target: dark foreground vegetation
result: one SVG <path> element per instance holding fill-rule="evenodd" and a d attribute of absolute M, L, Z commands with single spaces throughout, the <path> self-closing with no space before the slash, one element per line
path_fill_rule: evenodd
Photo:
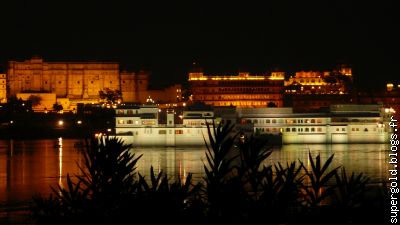
<path fill-rule="evenodd" d="M 133 155 L 130 146 L 115 138 L 93 139 L 87 143 L 84 150 L 85 162 L 82 172 L 83 176 L 68 177 L 65 187 L 53 187 L 54 193 L 47 197 L 35 196 L 34 201 L 33 215 L 38 224 L 132 224 L 136 223 L 157 224 L 312 224 L 384 224 L 391 219 L 387 211 L 388 194 L 384 185 L 372 189 L 367 186 L 368 179 L 362 174 L 349 173 L 343 168 L 330 168 L 334 155 L 323 162 L 319 155 L 315 156 L 309 154 L 309 162 L 294 162 L 283 164 L 278 162 L 273 165 L 265 165 L 265 161 L 271 153 L 265 142 L 251 138 L 240 138 L 232 132 L 233 127 L 228 123 L 223 126 L 209 127 L 209 142 L 204 163 L 205 176 L 203 182 L 194 183 L 190 174 L 183 180 L 171 181 L 163 172 L 157 173 L 151 168 L 150 177 L 144 177 L 136 171 L 136 165 L 141 156 Z"/>

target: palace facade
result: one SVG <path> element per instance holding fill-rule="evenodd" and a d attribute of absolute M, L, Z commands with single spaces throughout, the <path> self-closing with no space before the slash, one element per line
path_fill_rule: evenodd
<path fill-rule="evenodd" d="M 78 103 L 98 103 L 100 99 L 99 91 L 108 89 L 121 92 L 123 102 L 129 102 L 144 103 L 147 98 L 157 95 L 157 102 L 164 103 L 172 100 L 176 101 L 177 91 L 179 91 L 179 100 L 181 90 L 180 86 L 173 86 L 170 91 L 161 95 L 155 90 L 148 90 L 149 82 L 149 73 L 144 71 L 134 72 L 120 71 L 120 65 L 116 62 L 45 62 L 41 57 L 34 57 L 24 61 L 10 61 L 8 64 L 7 76 L 8 80 L 6 83 L 5 74 L 0 76 L 0 101 L 4 93 L 6 85 L 2 86 L 2 82 L 9 84 L 9 96 L 15 96 L 27 100 L 31 95 L 35 95 L 39 96 L 44 104 L 39 105 L 34 108 L 35 111 L 47 110 L 52 109 L 53 99 L 57 99 L 57 103 L 62 105 L 65 110 L 72 110 L 76 109 Z"/>
<path fill-rule="evenodd" d="M 118 63 L 94 62 L 44 62 L 42 58 L 36 57 L 21 62 L 15 61 L 10 61 L 8 65 L 8 75 L 10 91 L 10 95 L 15 95 L 19 93 L 29 92 L 33 92 L 55 93 L 58 98 L 83 99 L 98 99 L 99 95 L 99 91 L 108 88 L 114 90 L 120 90 L 120 76 Z"/>
<path fill-rule="evenodd" d="M 283 106 L 284 74 L 283 72 L 272 72 L 271 74 L 253 75 L 246 72 L 242 72 L 237 75 L 228 75 L 220 76 L 206 75 L 202 72 L 189 72 L 189 80 L 193 101 L 200 101 L 210 105 L 217 106 L 255 107 L 265 107 L 270 106 L 279 107 Z"/>
<path fill-rule="evenodd" d="M 304 71 L 296 72 L 295 76 L 291 76 L 285 83 L 286 88 L 285 93 L 290 94 L 348 94 L 350 91 L 350 86 L 353 80 L 352 76 L 352 72 L 351 68 L 340 66 L 338 70 L 319 72 L 321 71 Z"/>

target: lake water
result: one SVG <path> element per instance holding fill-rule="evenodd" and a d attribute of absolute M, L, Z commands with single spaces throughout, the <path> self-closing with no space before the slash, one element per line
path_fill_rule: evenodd
<path fill-rule="evenodd" d="M 78 140 L 68 139 L 48 139 L 44 140 L 0 140 L 0 218 L 8 215 L 9 209 L 23 207 L 31 202 L 32 196 L 36 194 L 48 195 L 51 191 L 50 186 L 64 185 L 67 173 L 80 175 L 78 165 L 83 165 L 83 157 L 80 149 L 73 147 Z M 343 165 L 347 171 L 362 172 L 370 177 L 372 184 L 388 180 L 388 157 L 390 146 L 385 144 L 343 144 L 327 145 L 311 144 L 309 145 L 285 145 L 281 147 L 274 148 L 272 154 L 265 163 L 270 164 L 278 162 L 283 163 L 300 160 L 309 166 L 308 157 L 309 150 L 315 156 L 319 153 L 322 159 L 327 159 L 331 154 L 335 154 L 333 166 Z M 185 177 L 190 171 L 196 180 L 200 180 L 204 174 L 203 169 L 203 162 L 205 154 L 205 147 L 177 148 L 156 147 L 154 148 L 136 148 L 132 150 L 138 155 L 143 154 L 138 165 L 138 171 L 148 177 L 151 165 L 157 171 L 164 171 L 172 180 L 178 177 Z M 57 144 L 62 142 L 62 148 Z"/>

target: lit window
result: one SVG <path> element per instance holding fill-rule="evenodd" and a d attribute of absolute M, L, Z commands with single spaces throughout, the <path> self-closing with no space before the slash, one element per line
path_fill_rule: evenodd
<path fill-rule="evenodd" d="M 118 124 L 124 124 L 124 120 L 118 120 Z"/>

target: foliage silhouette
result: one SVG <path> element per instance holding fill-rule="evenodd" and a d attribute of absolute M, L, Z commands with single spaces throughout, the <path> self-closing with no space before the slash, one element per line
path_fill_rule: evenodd
<path fill-rule="evenodd" d="M 250 224 L 263 221 L 269 224 L 337 224 L 348 223 L 357 224 L 357 221 L 367 221 L 361 210 L 375 210 L 376 208 L 365 208 L 370 203 L 366 201 L 368 178 L 362 174 L 348 176 L 344 168 L 338 173 L 339 166 L 330 170 L 334 155 L 330 156 L 326 161 L 322 161 L 319 154 L 314 158 L 309 151 L 310 170 L 300 160 L 300 165 L 295 162 L 283 164 L 276 162 L 271 165 L 266 162 L 272 151 L 266 142 L 251 136 L 238 138 L 239 133 L 234 130 L 234 126 L 229 122 L 215 126 L 214 122 L 207 125 L 208 142 L 204 136 L 206 146 L 203 182 L 195 183 L 191 173 L 174 181 L 169 180 L 167 175 L 160 170 L 157 174 L 151 166 L 148 178 L 136 172 L 137 164 L 141 156 L 136 157 L 130 150 L 131 146 L 116 138 L 104 138 L 87 140 L 84 150 L 84 164 L 80 169 L 81 175 L 72 178 L 67 174 L 65 187 L 57 186 L 50 197 L 34 196 L 35 206 L 32 211 L 39 224 L 122 224 L 133 219 L 141 221 L 145 220 L 151 223 L 164 223 L 185 224 L 189 221 L 194 224 Z M 337 217 L 338 213 L 344 217 Z"/>
<path fill-rule="evenodd" d="M 238 187 L 230 177 L 234 176 L 233 171 L 234 168 L 233 163 L 240 155 L 234 150 L 234 142 L 238 133 L 232 135 L 234 126 L 230 123 L 232 122 L 228 120 L 224 126 L 221 122 L 216 128 L 213 120 L 212 127 L 207 123 L 209 142 L 205 141 L 207 150 L 206 151 L 206 161 L 204 162 L 205 178 L 204 176 L 206 202 L 208 205 L 208 216 L 213 220 L 223 219 L 222 220 L 234 219 L 236 214 L 234 213 L 235 209 L 231 209 L 230 206 L 237 206 L 236 200 L 238 201 L 237 191 L 233 191 Z"/>
<path fill-rule="evenodd" d="M 134 154 L 130 154 L 130 145 L 125 145 L 120 139 L 107 137 L 98 139 L 94 138 L 86 142 L 84 154 L 85 163 L 83 168 L 80 167 L 81 176 L 75 176 L 76 183 L 73 182 L 68 174 L 67 177 L 67 189 L 59 185 L 56 189 L 52 187 L 55 197 L 50 196 L 48 200 L 40 196 L 33 199 L 37 206 L 33 211 L 36 218 L 39 224 L 53 224 L 48 215 L 60 224 L 98 223 L 110 223 L 116 219 L 123 221 L 124 217 L 117 217 L 121 211 L 130 208 L 130 200 L 136 190 L 137 182 L 135 179 L 136 164 L 140 156 L 135 158 Z"/>
<path fill-rule="evenodd" d="M 306 166 L 300 161 L 301 165 L 305 172 L 305 177 L 311 182 L 311 186 L 307 185 L 303 183 L 302 188 L 306 195 L 304 200 L 308 207 L 312 210 L 321 205 L 322 201 L 327 199 L 333 192 L 336 186 L 329 186 L 328 183 L 331 178 L 335 176 L 339 167 L 335 168 L 328 172 L 326 171 L 331 164 L 334 156 L 332 154 L 322 166 L 320 155 L 318 154 L 314 162 L 313 158 L 310 151 L 309 153 L 309 161 L 311 165 L 311 170 L 308 170 Z"/>
<path fill-rule="evenodd" d="M 135 212 L 141 215 L 145 218 L 152 218 L 152 223 L 165 222 L 165 218 L 168 218 L 172 221 L 179 221 L 185 218 L 196 218 L 200 221 L 203 217 L 200 210 L 195 210 L 194 205 L 201 204 L 198 194 L 201 187 L 201 184 L 192 185 L 192 174 L 189 173 L 185 179 L 179 178 L 170 185 L 167 176 L 161 171 L 156 175 L 152 166 L 150 169 L 150 181 L 146 181 L 145 177 L 139 174 L 139 184 L 135 203 L 136 205 Z M 157 212 L 157 217 L 153 218 L 154 212 Z"/>

